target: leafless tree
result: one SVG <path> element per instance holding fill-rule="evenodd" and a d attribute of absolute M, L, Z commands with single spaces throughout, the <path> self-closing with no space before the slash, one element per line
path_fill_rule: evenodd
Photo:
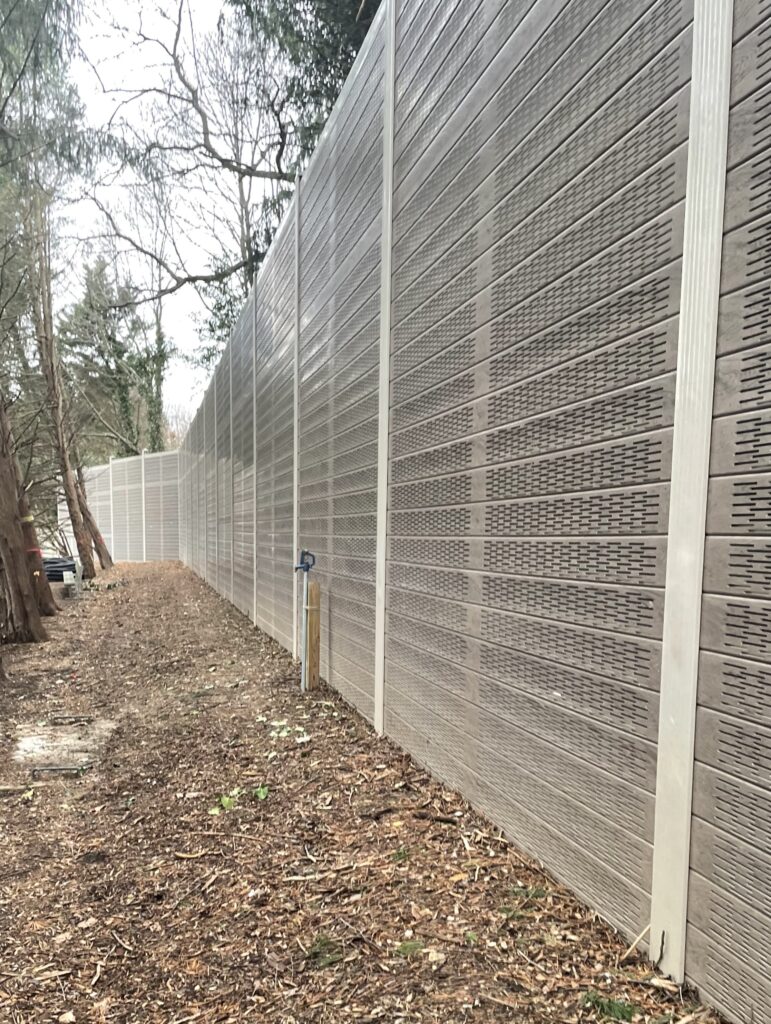
<path fill-rule="evenodd" d="M 187 0 L 179 0 L 174 15 L 155 14 L 161 30 L 151 31 L 141 16 L 136 27 L 119 26 L 152 69 L 150 80 L 135 87 L 105 87 L 117 105 L 109 128 L 123 139 L 129 159 L 116 171 L 113 164 L 90 193 L 103 217 L 107 233 L 121 243 L 125 251 L 143 256 L 153 262 L 158 273 L 147 279 L 147 298 L 168 295 L 187 285 L 208 286 L 235 279 L 240 293 L 245 295 L 268 245 L 276 212 L 291 194 L 296 156 L 296 118 L 283 93 L 278 58 L 254 36 L 243 10 L 224 8 L 215 31 L 198 38 Z M 160 210 L 164 245 L 158 246 L 158 231 L 150 238 L 137 221 L 136 212 L 149 204 Z M 118 180 L 127 199 L 116 205 L 114 187 Z"/>

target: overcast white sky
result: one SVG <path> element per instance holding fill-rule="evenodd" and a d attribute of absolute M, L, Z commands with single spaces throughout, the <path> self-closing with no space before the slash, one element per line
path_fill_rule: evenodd
<path fill-rule="evenodd" d="M 86 59 L 76 61 L 72 67 L 72 77 L 79 90 L 89 123 L 95 126 L 106 124 L 115 109 L 119 98 L 104 91 L 113 88 L 135 88 L 158 80 L 151 47 L 138 47 L 131 35 L 120 31 L 118 25 L 125 26 L 131 34 L 141 25 L 147 35 L 162 35 L 170 40 L 173 24 L 163 15 L 176 18 L 177 0 L 161 0 L 151 3 L 138 0 L 109 1 L 89 4 L 82 23 L 81 42 Z M 67 214 L 75 258 L 70 261 L 59 294 L 63 304 L 74 300 L 80 292 L 83 261 L 89 253 L 87 239 L 98 232 L 100 222 L 96 208 L 86 200 L 71 206 Z M 203 306 L 192 287 L 188 287 L 166 299 L 164 305 L 164 324 L 167 335 L 182 356 L 191 354 L 199 344 L 193 316 L 203 312 Z M 181 358 L 175 358 L 169 369 L 164 396 L 167 408 L 183 407 L 195 412 L 207 383 L 207 375 L 199 369 L 192 367 Z M 220 0 L 188 0 L 196 35 L 214 30 L 221 8 Z M 115 202 L 120 202 L 121 186 L 112 186 Z M 140 106 L 133 109 L 129 116 L 140 116 Z M 191 252 L 191 264 L 195 266 L 197 253 Z"/>

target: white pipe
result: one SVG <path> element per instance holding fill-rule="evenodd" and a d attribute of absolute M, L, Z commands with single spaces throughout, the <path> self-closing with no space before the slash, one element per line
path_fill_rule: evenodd
<path fill-rule="evenodd" d="M 306 692 L 307 688 L 307 669 L 308 651 L 307 647 L 308 635 L 308 583 L 309 571 L 303 571 L 303 590 L 302 613 L 302 633 L 301 648 L 302 652 L 301 673 L 301 692 Z"/>

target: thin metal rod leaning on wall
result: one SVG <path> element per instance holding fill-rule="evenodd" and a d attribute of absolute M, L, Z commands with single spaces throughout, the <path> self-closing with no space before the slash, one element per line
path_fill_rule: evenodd
<path fill-rule="evenodd" d="M 295 309 L 293 387 L 293 564 L 299 556 L 299 428 L 300 406 L 300 334 L 301 330 L 300 289 L 300 219 L 301 197 L 301 174 L 296 177 L 294 197 L 294 303 Z M 293 617 L 292 622 L 292 630 L 293 658 L 298 659 L 298 586 L 297 573 L 291 566 L 293 573 L 292 596 Z"/>
<path fill-rule="evenodd" d="M 733 0 L 698 0 L 694 15 L 689 155 L 687 173 L 683 263 L 674 425 L 662 657 L 652 886 L 650 953 L 665 972 L 681 982 L 684 978 L 695 733 L 705 535 L 721 265 L 731 67 Z"/>
<path fill-rule="evenodd" d="M 381 231 L 380 328 L 376 528 L 375 644 L 373 724 L 378 733 L 384 733 L 385 677 L 385 619 L 388 489 L 390 377 L 391 293 L 392 259 L 395 78 L 396 22 L 396 0 L 387 0 L 384 84 L 383 144 L 383 193 Z"/>

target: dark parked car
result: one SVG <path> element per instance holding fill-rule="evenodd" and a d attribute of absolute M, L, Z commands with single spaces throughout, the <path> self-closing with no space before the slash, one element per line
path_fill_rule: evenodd
<path fill-rule="evenodd" d="M 74 559 L 67 557 L 47 557 L 43 559 L 44 571 L 49 582 L 63 582 L 63 573 L 68 572 L 75 573 L 75 563 Z"/>

